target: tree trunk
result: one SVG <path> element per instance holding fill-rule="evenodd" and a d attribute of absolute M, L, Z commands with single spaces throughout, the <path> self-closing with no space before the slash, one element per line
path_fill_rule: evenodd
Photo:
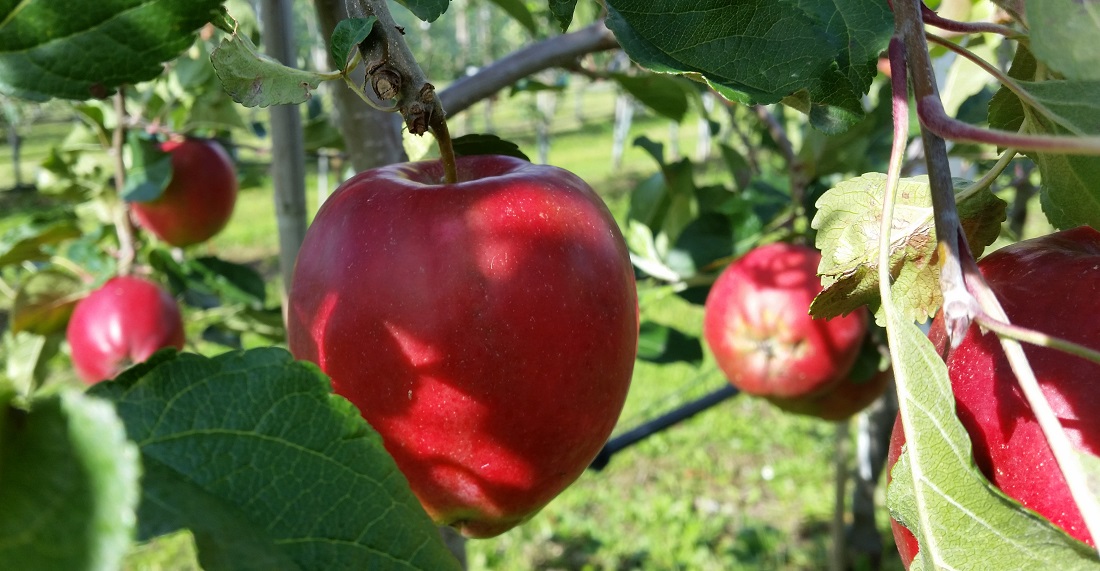
<path fill-rule="evenodd" d="M 407 159 L 402 143 L 402 125 L 400 116 L 396 113 L 378 111 L 370 107 L 346 86 L 335 86 L 332 90 L 337 125 L 343 136 L 350 162 L 356 171 L 362 171 L 392 163 L 403 162 Z M 343 0 L 314 0 L 321 32 L 326 45 L 337 23 L 348 17 Z M 352 77 L 364 78 L 364 70 L 361 66 L 352 73 Z M 339 66 L 334 62 L 330 62 L 333 69 Z"/>
<path fill-rule="evenodd" d="M 275 190 L 275 203 L 280 249 L 280 268 L 283 281 L 284 296 L 290 284 L 295 260 L 306 230 L 305 167 L 305 158 L 300 110 L 296 104 L 270 107 L 272 146 L 272 174 Z M 266 53 L 287 65 L 296 66 L 296 47 L 293 35 L 293 16 L 291 0 L 263 0 L 261 11 L 264 41 Z"/>

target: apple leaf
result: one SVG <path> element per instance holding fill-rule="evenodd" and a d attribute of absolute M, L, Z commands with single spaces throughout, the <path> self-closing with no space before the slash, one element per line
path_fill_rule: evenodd
<path fill-rule="evenodd" d="M 47 335 L 63 332 L 76 305 L 86 294 L 85 284 L 78 278 L 69 273 L 53 269 L 48 269 L 28 275 L 20 285 L 12 302 L 11 313 L 11 328 L 13 332 L 25 331 L 39 335 Z"/>
<path fill-rule="evenodd" d="M 823 253 L 818 272 L 822 279 L 823 290 L 810 306 L 813 317 L 826 318 L 846 314 L 865 304 L 874 312 L 879 325 L 884 324 L 878 289 L 878 242 L 886 175 L 879 173 L 870 173 L 844 181 L 825 193 L 817 202 L 818 211 L 810 225 L 817 230 L 816 247 Z M 890 252 L 892 284 L 900 311 L 908 318 L 922 322 L 933 315 L 942 302 L 940 289 L 931 195 L 926 175 L 900 180 L 892 227 Z M 987 190 L 960 197 L 957 205 L 962 226 L 972 252 L 977 256 L 999 236 L 1001 222 L 1006 218 L 1006 204 Z M 965 181 L 955 180 L 956 185 L 964 185 Z"/>
<path fill-rule="evenodd" d="M 161 150 L 158 141 L 138 131 L 130 130 L 127 139 L 132 161 L 131 168 L 127 169 L 122 197 L 125 201 L 136 202 L 150 202 L 160 198 L 172 178 L 172 163 L 170 154 Z"/>
<path fill-rule="evenodd" d="M 1023 104 L 1015 93 L 1002 86 L 990 101 L 989 106 L 988 120 L 991 128 L 1009 131 L 1018 131 L 1024 120 Z M 1021 81 L 1031 80 L 1035 77 L 1037 62 L 1025 44 L 1018 44 L 1008 74 L 1011 78 Z"/>
<path fill-rule="evenodd" d="M 89 2 L 82 0 L 26 0 L 21 2 L 4 2 L 0 9 L 0 92 L 30 99 L 42 100 L 54 97 L 78 100 L 106 97 L 122 84 L 131 84 L 152 79 L 163 72 L 163 63 L 176 57 L 193 44 L 196 31 L 213 17 L 224 0 L 118 0 L 110 2 Z"/>
<path fill-rule="evenodd" d="M 611 73 L 610 78 L 614 80 L 628 93 L 640 102 L 666 118 L 678 123 L 682 121 L 688 109 L 688 100 L 690 85 L 685 85 L 685 79 L 674 76 L 650 73 L 638 76 L 634 76 L 621 73 Z"/>
<path fill-rule="evenodd" d="M 0 569 L 118 569 L 131 544 L 140 494 L 139 477 L 141 470 L 136 446 L 127 440 L 123 426 L 109 402 L 83 395 L 79 391 L 67 390 L 47 397 L 32 400 L 27 410 L 13 408 L 8 401 L 0 403 L 0 503 Z"/>
<path fill-rule="evenodd" d="M 149 253 L 150 266 L 166 275 L 173 294 L 182 296 L 189 305 L 202 308 L 215 307 L 223 302 L 232 303 L 241 303 L 253 308 L 262 308 L 266 300 L 266 288 L 262 276 L 255 270 L 250 267 L 209 256 L 176 261 L 166 250 L 158 249 Z"/>
<path fill-rule="evenodd" d="M 550 10 L 553 15 L 561 26 L 561 31 L 565 33 L 572 21 L 578 0 L 548 0 Z"/>
<path fill-rule="evenodd" d="M 63 241 L 80 237 L 82 233 L 75 220 L 68 219 L 58 221 L 36 224 L 23 224 L 12 229 L 0 238 L 0 267 L 30 261 L 46 259 L 50 256 L 43 248 Z"/>
<path fill-rule="evenodd" d="M 682 361 L 697 364 L 701 362 L 703 358 L 702 346 L 698 337 L 690 336 L 675 328 L 650 321 L 643 321 L 640 326 L 638 353 L 638 359 L 655 363 L 662 364 Z"/>
<path fill-rule="evenodd" d="M 357 46 L 367 38 L 377 20 L 376 16 L 370 16 L 365 18 L 348 18 L 338 22 L 332 34 L 330 42 L 330 54 L 334 63 L 343 71 L 348 64 L 351 55 Z"/>
<path fill-rule="evenodd" d="M 655 72 L 683 74 L 704 79 L 726 98 L 743 103 L 764 104 L 781 101 L 808 114 L 814 127 L 833 134 L 847 129 L 863 115 L 862 98 L 874 79 L 878 55 L 884 50 L 893 31 L 893 17 L 887 3 L 876 0 L 807 0 L 796 2 L 705 0 L 609 0 L 607 23 L 632 60 Z"/>
<path fill-rule="evenodd" d="M 913 435 L 892 471 L 893 480 L 887 490 L 887 502 L 892 516 L 915 534 L 920 545 L 918 557 L 914 559 L 910 571 L 937 569 L 1023 569 L 1096 570 L 1100 564 L 1096 551 L 1069 536 L 1049 522 L 1001 493 L 984 478 L 973 461 L 970 441 L 964 428 L 955 416 L 951 385 L 946 366 L 927 337 L 906 317 L 892 311 L 894 317 L 888 325 L 903 419 L 908 434 Z"/>
<path fill-rule="evenodd" d="M 397 2 L 405 7 L 418 18 L 426 22 L 432 22 L 445 12 L 449 5 L 450 0 L 397 0 Z"/>
<path fill-rule="evenodd" d="M 237 30 L 231 35 L 223 39 L 211 55 L 211 61 L 224 88 L 234 101 L 248 107 L 303 103 L 311 97 L 311 92 L 317 88 L 321 82 L 332 78 L 330 74 L 306 71 L 289 67 L 268 56 L 261 54 L 248 36 Z"/>
<path fill-rule="evenodd" d="M 538 26 L 532 13 L 526 4 L 523 0 L 490 0 L 499 7 L 531 33 L 533 36 L 538 34 Z"/>
<path fill-rule="evenodd" d="M 455 154 L 459 156 L 484 155 L 502 155 L 516 157 L 530 162 L 530 158 L 514 143 L 491 134 L 468 134 L 453 139 L 452 143 Z"/>
<path fill-rule="evenodd" d="M 16 332 L 9 330 L 4 332 L 1 347 L 5 363 L 4 373 L 17 389 L 19 394 L 25 396 L 31 394 L 36 386 L 45 379 L 47 372 L 47 362 L 59 353 L 61 344 L 65 337 L 62 332 L 49 335 L 40 335 L 24 331 Z M 0 380 L 5 377 L 0 374 Z"/>
<path fill-rule="evenodd" d="M 282 569 L 291 564 L 304 569 L 399 568 L 436 570 L 457 569 L 457 564 L 376 434 L 350 402 L 332 393 L 329 382 L 314 365 L 296 361 L 283 349 L 267 348 L 208 357 L 165 351 L 123 373 L 117 380 L 94 385 L 90 393 L 114 401 L 130 438 L 139 445 L 144 463 L 150 467 L 144 481 L 144 499 L 139 516 L 139 536 L 142 540 L 182 528 L 193 530 L 203 563 L 231 560 L 234 554 L 264 554 L 261 561 Z"/>
<path fill-rule="evenodd" d="M 1025 4 L 1030 35 L 1029 42 L 1032 51 L 1039 60 L 1068 79 L 1085 80 L 1100 80 L 1100 43 L 1080 40 L 1084 38 L 1096 37 L 1100 32 L 1100 5 L 1090 0 L 1026 0 Z"/>

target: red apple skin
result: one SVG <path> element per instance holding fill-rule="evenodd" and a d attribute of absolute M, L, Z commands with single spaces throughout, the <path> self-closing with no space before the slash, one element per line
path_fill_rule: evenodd
<path fill-rule="evenodd" d="M 839 421 L 847 419 L 866 408 L 884 394 L 892 379 L 892 369 L 877 373 L 868 379 L 858 382 L 848 377 L 829 387 L 821 393 L 799 398 L 785 399 L 775 397 L 767 398 L 771 403 L 788 412 L 814 417 L 830 421 Z"/>
<path fill-rule="evenodd" d="M 169 347 L 183 349 L 185 336 L 181 314 L 176 300 L 158 285 L 145 279 L 131 276 L 114 277 L 79 302 L 73 312 L 66 331 L 75 370 L 80 378 L 90 384 L 113 378 L 130 365 L 147 359 L 158 350 Z"/>
<path fill-rule="evenodd" d="M 238 185 L 235 168 L 229 156 L 217 141 L 188 138 L 168 140 L 159 147 L 171 155 L 172 177 L 160 198 L 150 202 L 130 202 L 130 208 L 139 224 L 165 242 L 175 247 L 184 247 L 203 242 L 214 236 L 226 226 L 232 214 L 237 197 Z"/>
<path fill-rule="evenodd" d="M 783 399 L 801 398 L 821 393 L 847 375 L 855 361 L 867 328 L 866 310 L 862 308 L 855 312 L 829 320 L 810 318 L 809 305 L 822 288 L 816 272 L 821 257 L 819 252 L 809 247 L 784 243 L 774 243 L 756 248 L 727 267 L 715 282 L 706 300 L 703 327 L 704 338 L 731 384 L 748 394 Z"/>
<path fill-rule="evenodd" d="M 602 447 L 615 424 L 627 394 L 637 348 L 639 322 L 635 282 L 625 243 L 609 211 L 587 184 L 564 170 L 500 156 L 459 157 L 459 184 L 444 184 L 439 161 L 394 165 L 364 172 L 344 183 L 324 204 L 308 231 L 298 258 L 289 297 L 288 343 L 294 356 L 317 363 L 332 379 L 334 390 L 354 403 L 381 437 L 428 514 L 439 524 L 451 525 L 470 538 L 495 536 L 528 519 L 580 475 Z"/>
<path fill-rule="evenodd" d="M 960 420 L 972 439 L 975 462 L 986 477 L 1006 494 L 1053 522 L 1073 537 L 1094 545 L 1036 420 L 1019 389 L 995 334 L 982 332 L 974 324 L 958 348 L 948 354 L 947 364 Z M 1011 322 L 1100 350 L 1100 232 L 1086 226 L 1010 245 L 991 254 L 978 263 L 984 277 L 995 292 Z M 1043 391 L 1073 446 L 1083 453 L 1100 456 L 1100 365 L 1062 352 L 1024 344 L 1024 350 Z M 947 343 L 942 319 L 938 315 L 928 336 L 941 352 Z M 890 446 L 900 451 L 904 438 L 899 417 Z M 900 546 L 912 534 L 894 522 L 895 538 Z M 897 455 L 890 454 L 891 470 Z"/>

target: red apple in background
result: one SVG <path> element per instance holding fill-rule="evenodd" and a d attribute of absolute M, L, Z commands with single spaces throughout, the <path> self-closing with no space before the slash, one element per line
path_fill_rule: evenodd
<path fill-rule="evenodd" d="M 93 383 L 114 377 L 130 365 L 145 360 L 158 350 L 166 347 L 183 348 L 185 340 L 182 318 L 176 300 L 158 285 L 145 279 L 129 276 L 114 277 L 78 303 L 73 312 L 67 328 L 67 336 L 75 369 L 79 377 L 86 382 Z"/>
<path fill-rule="evenodd" d="M 957 406 L 958 417 L 971 437 L 976 465 L 995 486 L 1027 507 L 1050 520 L 1079 540 L 1093 543 L 1031 409 L 1025 401 L 995 334 L 984 333 L 974 324 L 962 342 L 946 359 Z M 1087 226 L 1013 244 L 990 254 L 978 264 L 1012 323 L 1100 350 L 1100 233 Z M 1024 344 L 1024 350 L 1043 391 L 1072 443 L 1082 454 L 1100 455 L 1100 365 L 1062 352 Z M 916 551 L 916 543 L 909 531 L 894 522 L 894 533 L 907 567 Z M 899 417 L 891 442 L 890 469 L 899 456 L 904 437 Z M 941 318 L 936 317 L 929 336 L 941 351 L 947 342 Z"/>
<path fill-rule="evenodd" d="M 850 376 L 830 386 L 822 392 L 800 398 L 787 398 L 771 397 L 766 400 L 786 411 L 832 421 L 839 421 L 849 418 L 866 408 L 883 394 L 890 385 L 892 378 L 892 368 L 876 373 L 868 379 L 854 380 Z"/>
<path fill-rule="evenodd" d="M 445 185 L 440 161 L 393 165 L 361 173 L 343 184 L 323 205 L 308 231 L 297 260 L 289 296 L 288 343 L 295 357 L 316 362 L 331 378 L 335 390 L 356 405 L 381 437 L 427 512 L 439 524 L 447 524 L 472 537 L 496 536 L 530 517 L 578 477 L 602 447 L 615 424 L 626 397 L 636 353 L 639 323 L 635 282 L 625 243 L 609 211 L 588 185 L 567 171 L 503 156 L 472 156 L 458 158 L 459 183 Z"/>
<path fill-rule="evenodd" d="M 821 393 L 842 380 L 849 372 L 859 352 L 868 325 L 865 309 L 829 320 L 810 318 L 809 305 L 822 288 L 816 272 L 821 257 L 818 251 L 805 246 L 782 243 L 774 243 L 756 248 L 727 267 L 715 282 L 706 300 L 703 329 L 704 337 L 722 371 L 734 386 L 749 394 L 782 399 L 801 398 Z"/>
<path fill-rule="evenodd" d="M 160 197 L 150 202 L 130 202 L 131 210 L 140 225 L 172 246 L 183 247 L 206 241 L 224 228 L 230 219 L 236 201 L 238 186 L 235 169 L 229 156 L 217 142 L 210 140 L 188 138 L 170 140 L 161 144 L 161 150 L 170 154 L 172 169 L 171 179 Z"/>

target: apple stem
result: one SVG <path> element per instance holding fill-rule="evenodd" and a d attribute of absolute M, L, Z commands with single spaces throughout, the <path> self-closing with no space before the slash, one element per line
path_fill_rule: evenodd
<path fill-rule="evenodd" d="M 961 342 L 972 320 L 977 305 L 963 281 L 961 258 L 965 255 L 970 256 L 957 211 L 945 141 L 935 130 L 925 125 L 922 119 L 921 132 L 932 198 L 936 234 L 941 261 L 940 286 L 943 293 L 943 312 L 950 346 L 955 347 Z M 941 104 L 924 32 L 921 11 L 923 4 L 920 0 L 895 0 L 893 4 L 895 14 L 896 34 L 904 42 L 910 80 L 918 105 L 918 117 L 921 103 L 927 101 Z"/>
<path fill-rule="evenodd" d="M 1060 345 L 1062 349 L 1089 359 L 1100 356 L 1093 350 L 1022 328 L 1011 325 L 1002 307 L 985 281 L 973 259 L 969 259 L 966 266 L 967 282 L 972 288 L 980 306 L 979 323 L 998 333 L 998 338 L 1023 394 L 1043 433 L 1095 545 L 1100 549 L 1100 502 L 1090 484 L 1080 458 L 1070 442 L 1061 424 L 1042 391 L 1022 347 L 1016 337 L 1028 342 L 1032 339 Z M 982 312 L 987 319 L 982 320 Z"/>
<path fill-rule="evenodd" d="M 126 136 L 126 127 L 125 92 L 124 87 L 120 86 L 114 98 L 114 107 L 116 118 L 116 123 L 113 133 L 111 146 L 114 160 L 114 184 L 117 197 L 119 201 L 115 208 L 115 221 L 116 231 L 119 243 L 118 262 L 118 274 L 125 276 L 131 273 L 136 256 L 135 239 L 135 229 L 131 219 L 129 206 L 122 198 L 125 186 L 125 165 L 123 153 L 123 147 Z"/>
<path fill-rule="evenodd" d="M 1012 39 L 1023 35 L 1019 31 L 1013 28 L 992 22 L 962 22 L 944 18 L 922 3 L 922 18 L 924 23 L 944 30 L 963 34 L 980 33 L 990 33 L 1002 35 Z"/>
<path fill-rule="evenodd" d="M 1041 332 L 1016 325 L 996 318 L 983 311 L 977 314 L 975 322 L 1001 336 L 1021 342 L 1057 350 L 1100 364 L 1100 352 L 1085 346 Z"/>
<path fill-rule="evenodd" d="M 377 20 L 369 35 L 358 47 L 366 68 L 366 75 L 372 89 L 380 101 L 395 101 L 394 110 L 400 112 L 410 133 L 421 136 L 430 129 L 436 136 L 445 167 L 445 183 L 457 182 L 453 147 L 446 124 L 446 113 L 433 85 L 429 82 L 404 38 L 405 29 L 397 25 L 389 11 L 386 0 L 348 0 L 348 12 L 351 17 L 374 16 Z"/>

